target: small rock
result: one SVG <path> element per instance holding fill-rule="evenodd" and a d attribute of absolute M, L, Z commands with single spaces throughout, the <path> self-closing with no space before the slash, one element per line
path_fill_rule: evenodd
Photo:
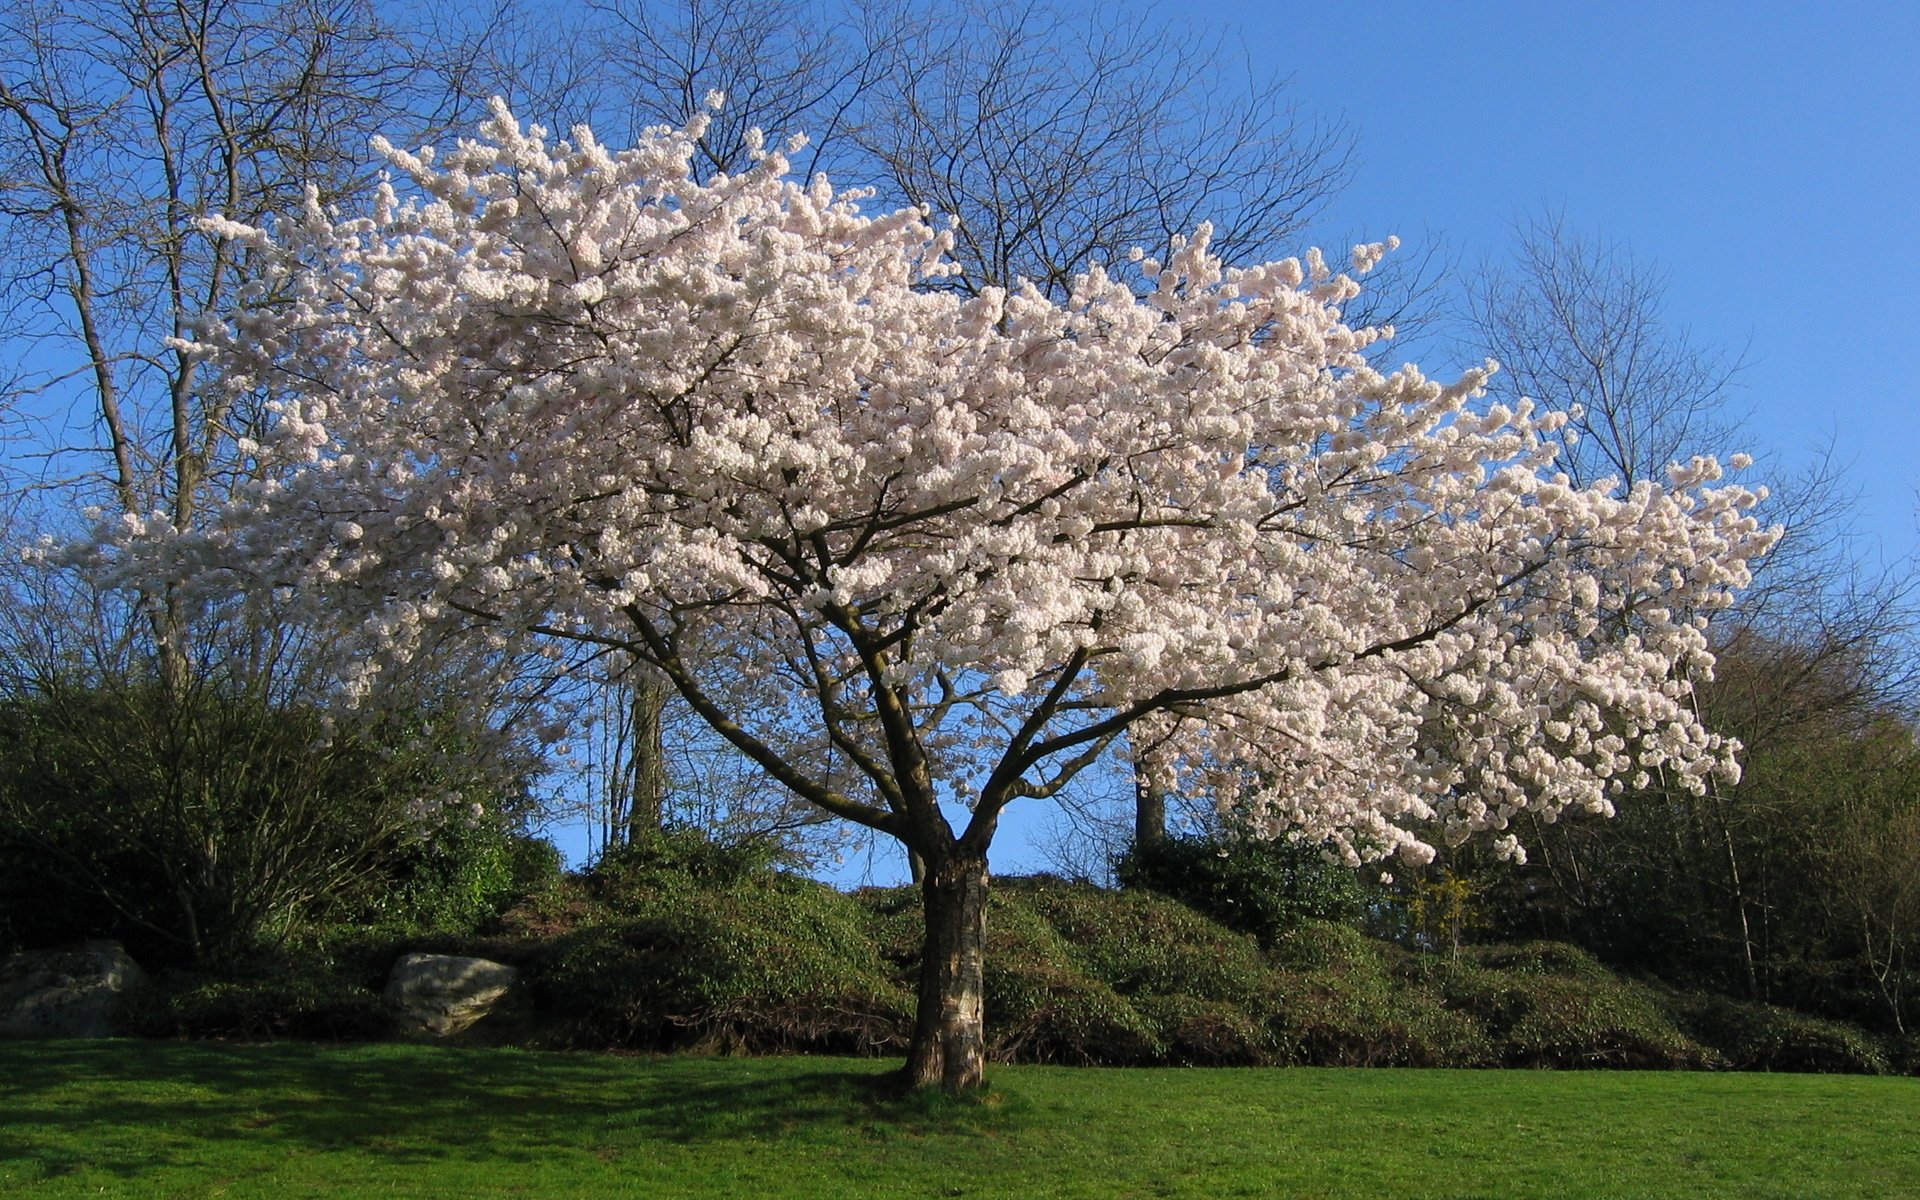
<path fill-rule="evenodd" d="M 444 1037 L 461 1032 L 485 1017 L 517 990 L 519 974 L 515 968 L 486 959 L 414 952 L 404 955 L 394 964 L 384 995 L 401 1010 L 403 1020 L 418 1031 Z"/>
<path fill-rule="evenodd" d="M 145 974 L 117 941 L 98 940 L 58 949 L 18 953 L 0 962 L 0 1036 L 72 1038 L 95 1038 L 113 1035 L 123 993 L 145 981 Z"/>

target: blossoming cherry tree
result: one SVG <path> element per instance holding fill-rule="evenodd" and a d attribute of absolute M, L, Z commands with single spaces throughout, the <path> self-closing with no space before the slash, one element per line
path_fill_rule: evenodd
<path fill-rule="evenodd" d="M 195 344 L 217 389 L 270 396 L 276 413 L 257 476 L 216 523 L 178 533 L 127 522 L 106 551 L 131 574 L 209 592 L 279 588 L 319 620 L 348 622 L 349 687 L 447 636 L 621 649 L 659 670 L 703 720 L 784 786 L 827 812 L 896 838 L 925 862 L 926 943 L 906 1078 L 914 1085 L 978 1086 L 984 1066 L 982 988 L 988 848 L 1006 809 L 1051 798 L 1130 730 L 1159 739 L 1180 782 L 1268 835 L 1307 837 L 1348 860 L 1431 857 L 1427 838 L 1504 834 L 1515 813 L 1599 810 L 1639 771 L 1695 780 L 1732 768 L 1731 749 L 1694 719 L 1687 683 L 1712 667 L 1705 624 L 1772 539 L 1711 459 L 1674 467 L 1667 486 L 1575 488 L 1553 471 L 1548 414 L 1474 403 L 1484 371 L 1442 386 L 1409 367 L 1381 374 L 1360 353 L 1382 333 L 1344 326 L 1339 309 L 1358 289 L 1316 256 L 1231 270 L 1210 255 L 1204 227 L 1163 262 L 1121 264 L 1146 294 L 1094 266 L 1064 303 L 1025 289 L 964 297 L 941 288 L 946 240 L 915 210 L 869 217 L 824 181 L 792 182 L 777 151 L 746 173 L 697 183 L 689 169 L 695 128 L 657 131 L 615 153 L 581 129 L 557 143 L 497 107 L 478 138 L 441 155 L 385 149 L 397 178 L 352 219 L 311 204 L 266 230 L 224 225 L 266 264 L 243 307 L 206 323 Z"/>

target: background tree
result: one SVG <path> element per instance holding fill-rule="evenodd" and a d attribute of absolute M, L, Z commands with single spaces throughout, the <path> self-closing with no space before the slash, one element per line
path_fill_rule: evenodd
<path fill-rule="evenodd" d="M 195 363 L 176 345 L 201 313 L 232 304 L 252 271 L 246 250 L 198 223 L 214 212 L 251 220 L 298 205 L 309 186 L 327 203 L 362 192 L 376 167 L 368 142 L 377 130 L 434 129 L 463 99 L 449 83 L 458 63 L 423 57 L 414 50 L 418 34 L 366 4 L 286 0 L 208 5 L 91 0 L 56 4 L 27 0 L 0 18 L 0 282 L 6 302 L 5 351 L 21 368 L 4 400 L 14 420 L 38 424 L 43 470 L 33 485 L 71 487 L 86 500 L 189 527 L 204 499 L 223 495 L 246 471 L 234 442 L 254 429 L 261 415 L 251 396 L 212 402 L 199 390 Z"/>
<path fill-rule="evenodd" d="M 20 538 L 75 531 L 90 505 L 115 518 L 185 529 L 261 475 L 248 446 L 269 419 L 266 392 L 207 394 L 183 339 L 203 312 L 230 306 L 259 281 L 255 254 L 200 220 L 217 213 L 255 220 L 300 204 L 310 188 L 322 204 L 360 199 L 379 168 L 369 141 L 377 129 L 423 136 L 461 115 L 476 46 L 410 9 L 351 0 L 244 0 L 220 3 L 26 0 L 0 13 L 0 358 L 13 369 L 0 384 L 14 538 L 0 582 L 0 694 L 7 708 L 9 773 L 0 803 L 0 852 L 14 868 L 13 914 L 31 914 L 36 938 L 63 935 L 37 917 L 60 907 L 99 919 L 65 933 L 116 933 L 162 959 L 227 959 L 328 910 L 446 827 L 433 803 L 492 805 L 487 821 L 514 828 L 527 817 L 524 741 L 506 729 L 539 696 L 540 675 L 513 689 L 435 697 L 393 675 L 386 703 L 329 724 L 327 686 L 305 662 L 327 629 L 291 622 L 266 599 L 189 615 L 166 577 L 137 592 L 105 593 L 47 557 L 18 558 Z"/>
<path fill-rule="evenodd" d="M 465 102 L 452 82 L 461 72 L 461 52 L 361 1 L 266 0 L 213 4 L 27 0 L 0 17 L 0 354 L 17 367 L 0 399 L 8 420 L 13 490 L 30 502 L 30 523 L 69 532 L 79 508 L 98 504 L 136 520 L 192 527 L 206 503 L 217 503 L 251 475 L 245 439 L 261 430 L 265 396 L 230 395 L 214 402 L 200 389 L 196 364 L 180 345 L 201 313 L 231 305 L 254 277 L 249 253 L 199 222 L 215 212 L 253 220 L 298 204 L 310 187 L 325 204 L 362 191 L 376 168 L 368 142 L 376 129 L 434 129 Z M 184 687 L 198 650 L 168 587 L 158 587 L 126 610 L 144 624 L 147 650 L 166 687 Z"/>
<path fill-rule="evenodd" d="M 1467 283 L 1465 328 L 1469 353 L 1490 355 L 1502 365 L 1489 390 L 1509 402 L 1526 396 L 1570 412 L 1558 465 L 1582 486 L 1612 477 L 1624 489 L 1643 479 L 1659 479 L 1667 466 L 1724 441 L 1741 422 L 1734 391 L 1739 362 L 1699 345 L 1665 316 L 1665 277 L 1624 247 L 1571 229 L 1563 213 L 1549 211 L 1517 222 L 1511 262 L 1489 264 Z"/>
<path fill-rule="evenodd" d="M 77 573 L 9 565 L 0 616 L 0 943 L 38 946 L 105 935 L 120 939 L 150 966 L 192 963 L 222 968 L 370 903 L 370 894 L 399 885 L 399 871 L 428 842 L 464 839 L 470 829 L 504 834 L 526 818 L 533 759 L 530 743 L 472 723 L 470 709 L 445 704 L 431 654 L 387 681 L 380 703 L 350 714 L 326 705 L 323 682 L 299 678 L 314 655 L 295 643 L 313 628 L 292 624 L 260 637 L 264 622 L 206 617 L 196 622 L 195 657 L 170 686 L 151 671 L 140 623 L 129 620 L 127 592 L 89 588 Z"/>
<path fill-rule="evenodd" d="M 1913 1030 L 1920 993 L 1920 757 L 1910 713 L 1904 722 L 1888 716 L 1860 736 L 1823 748 L 1837 751 L 1816 767 L 1826 775 L 1809 780 L 1812 792 L 1833 807 L 1830 836 L 1819 839 L 1812 855 L 1817 888 L 1787 894 L 1793 899 L 1818 903 L 1819 927 L 1840 977 L 1809 980 L 1819 990 L 1810 998 L 1847 1011 L 1861 1012 L 1867 998 L 1879 1017 L 1900 1034 Z"/>
<path fill-rule="evenodd" d="M 1913 575 L 1900 568 L 1876 574 L 1859 566 L 1843 531 L 1848 502 L 1840 469 L 1824 456 L 1797 473 L 1774 467 L 1777 484 L 1762 509 L 1787 532 L 1733 612 L 1715 623 L 1721 662 L 1695 694 L 1704 722 L 1745 744 L 1747 764 L 1743 782 L 1716 781 L 1701 795 L 1655 787 L 1613 823 L 1578 818 L 1532 829 L 1533 862 L 1516 876 L 1502 880 L 1492 900 L 1507 907 L 1501 937 L 1530 932 L 1582 941 L 1612 961 L 1762 998 L 1809 1000 L 1800 964 L 1824 956 L 1831 934 L 1791 894 L 1825 872 L 1805 856 L 1847 821 L 1833 819 L 1842 761 L 1892 763 L 1865 748 L 1885 721 L 1911 720 L 1915 691 Z M 1468 292 L 1469 343 L 1503 363 L 1492 387 L 1503 400 L 1530 397 L 1577 413 L 1563 438 L 1560 462 L 1578 482 L 1614 479 L 1622 489 L 1708 450 L 1739 422 L 1731 360 L 1696 345 L 1664 315 L 1664 278 L 1623 248 L 1573 231 L 1562 216 L 1549 214 L 1520 223 L 1513 261 L 1483 272 Z M 1890 837 L 1901 822 L 1883 806 Z M 1887 784 L 1872 784 L 1864 793 L 1887 794 Z"/>
<path fill-rule="evenodd" d="M 596 854 L 645 841 L 671 830 L 694 832 L 726 848 L 757 844 L 788 865 L 815 865 L 848 849 L 843 832 L 830 826 L 827 815 L 798 799 L 703 724 L 662 678 L 637 684 L 629 675 L 592 682 L 592 696 L 579 706 L 581 752 L 572 755 L 585 786 L 600 790 L 590 798 L 589 819 L 595 823 Z M 626 743 L 636 735 L 658 735 L 657 743 L 637 749 Z"/>

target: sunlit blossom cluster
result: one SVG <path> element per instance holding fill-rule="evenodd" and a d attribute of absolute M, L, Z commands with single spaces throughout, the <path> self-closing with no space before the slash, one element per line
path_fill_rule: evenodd
<path fill-rule="evenodd" d="M 361 218 L 309 206 L 268 230 L 223 226 L 272 265 L 243 305 L 197 335 L 216 387 L 271 396 L 277 419 L 256 452 L 264 470 L 219 520 L 180 534 L 148 521 L 101 531 L 101 558 L 137 579 L 185 581 L 209 594 L 276 589 L 355 632 L 341 643 L 361 680 L 451 635 L 626 648 L 659 665 L 726 736 L 773 757 L 859 813 L 897 813 L 915 786 L 972 803 L 1045 795 L 1139 723 L 1165 738 L 1178 780 L 1269 832 L 1321 840 L 1346 858 L 1431 857 L 1427 836 L 1505 835 L 1518 812 L 1607 811 L 1622 788 L 1653 772 L 1681 785 L 1733 769 L 1732 749 L 1694 716 L 1688 684 L 1711 671 L 1707 623 L 1773 539 L 1712 459 L 1676 465 L 1666 486 L 1576 488 L 1553 470 L 1554 414 L 1481 402 L 1485 370 L 1444 385 L 1409 367 L 1383 374 L 1361 354 L 1383 334 L 1341 323 L 1357 285 L 1316 256 L 1232 270 L 1211 255 L 1204 227 L 1167 256 L 1087 271 L 1065 303 L 1026 288 L 965 296 L 946 286 L 945 236 L 914 210 L 871 217 L 822 179 L 797 183 L 772 149 L 751 172 L 697 183 L 688 165 L 698 122 L 615 153 L 581 129 L 557 143 L 498 108 L 477 138 L 440 155 L 387 150 L 396 179 Z M 1362 271 L 1390 249 L 1356 249 Z"/>

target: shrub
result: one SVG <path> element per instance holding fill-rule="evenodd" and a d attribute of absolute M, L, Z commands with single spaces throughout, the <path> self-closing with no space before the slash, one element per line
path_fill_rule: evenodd
<path fill-rule="evenodd" d="M 1128 1064 L 1159 1061 L 1162 1048 L 1152 1026 L 1108 982 L 1087 971 L 1073 949 L 1023 893 L 1002 888 L 992 895 L 989 906 L 985 988 L 986 1022 L 991 1054 L 999 1061 Z"/>
<path fill-rule="evenodd" d="M 1429 998 L 1344 977 L 1310 976 L 1286 982 L 1268 1027 L 1279 1060 L 1297 1065 L 1340 1066 L 1473 1067 L 1488 1065 L 1494 1058 L 1483 1031 L 1469 1017 L 1448 1010 Z"/>
<path fill-rule="evenodd" d="M 1885 1051 L 1872 1037 L 1857 1027 L 1769 1005 L 1703 992 L 1675 992 L 1667 1001 L 1678 1022 L 1694 1039 L 1718 1052 L 1734 1069 L 1749 1070 L 1883 1074 L 1894 1068 Z"/>
<path fill-rule="evenodd" d="M 1892 1069 L 1899 1074 L 1908 1075 L 1920 1075 L 1920 1032 L 1909 1032 L 1888 1038 L 1889 1063 Z"/>
<path fill-rule="evenodd" d="M 892 887 L 865 887 L 852 893 L 852 899 L 861 907 L 867 932 L 881 958 L 892 966 L 901 979 L 910 981 L 917 970 L 924 934 L 921 892 L 917 887 L 903 885 Z M 988 937 L 993 938 L 1002 891 L 996 886 L 990 894 Z"/>
<path fill-rule="evenodd" d="M 494 813 L 474 818 L 455 818 L 426 836 L 406 839 L 387 859 L 380 879 L 370 880 L 354 922 L 402 933 L 469 934 L 495 926 L 509 909 L 555 892 L 563 873 L 560 853 L 551 843 L 519 833 L 511 822 Z"/>
<path fill-rule="evenodd" d="M 772 841 L 753 839 L 737 842 L 713 840 L 698 830 L 661 830 L 633 841 L 609 847 L 583 876 L 588 893 L 601 902 L 615 908 L 632 901 L 647 902 L 661 889 L 686 887 L 731 888 L 772 872 L 780 857 L 780 847 Z"/>
<path fill-rule="evenodd" d="M 1488 970 L 1514 974 L 1564 976 L 1604 985 L 1618 983 L 1618 977 L 1589 952 L 1572 944 L 1550 941 L 1532 941 L 1515 944 L 1474 947 L 1470 952 L 1471 961 Z"/>
<path fill-rule="evenodd" d="M 1271 1031 L 1244 1007 L 1184 994 L 1142 995 L 1133 998 L 1133 1007 L 1153 1030 L 1162 1047 L 1161 1060 L 1172 1065 L 1221 1066 L 1258 1065 L 1276 1061 L 1276 1048 Z"/>
<path fill-rule="evenodd" d="M 284 961 L 276 964 L 252 963 L 246 971 L 222 976 L 187 970 L 164 971 L 131 999 L 126 1020 L 129 1031 L 142 1036 L 203 1039 L 369 1041 L 394 1036 L 398 1017 L 381 993 L 328 971 L 324 965 Z"/>
<path fill-rule="evenodd" d="M 1391 945 L 1370 938 L 1350 926 L 1324 921 L 1315 921 L 1303 924 L 1291 930 L 1276 942 L 1270 950 L 1270 958 L 1279 966 L 1304 971 L 1362 966 L 1378 971 L 1385 970 L 1383 955 Z"/>
<path fill-rule="evenodd" d="M 497 928 L 502 936 L 527 940 L 558 937 L 585 925 L 608 919 L 607 909 L 592 898 L 578 876 L 564 875 L 547 887 L 537 889 L 524 896 L 500 916 Z"/>
<path fill-rule="evenodd" d="M 1280 967 L 1269 1028 L 1278 1053 L 1288 1062 L 1315 1065 L 1366 1066 L 1480 1066 L 1493 1060 L 1484 1030 L 1469 1015 L 1449 1009 L 1409 965 L 1414 961 L 1398 947 L 1371 939 L 1346 926 L 1320 922 L 1300 927 L 1285 937 L 1274 951 Z"/>
<path fill-rule="evenodd" d="M 1270 971 L 1252 938 L 1228 930 L 1181 905 L 1151 893 L 1106 891 L 1085 885 L 1045 884 L 1022 891 L 1021 898 L 1051 924 L 1086 971 L 1122 995 L 1183 995 L 1245 1007 L 1258 1005 L 1270 990 Z"/>
<path fill-rule="evenodd" d="M 1247 838 L 1203 839 L 1170 838 L 1134 845 L 1116 865 L 1116 876 L 1123 888 L 1153 891 L 1175 900 L 1237 932 L 1249 934 L 1268 947 L 1288 931 L 1310 921 L 1350 921 L 1359 915 L 1363 897 L 1353 871 L 1327 862 L 1316 847 L 1298 843 Z"/>
<path fill-rule="evenodd" d="M 619 917 L 563 934 L 531 958 L 528 977 L 537 1003 L 566 1023 L 573 1043 L 659 1049 L 689 1047 L 723 1050 L 869 1052 L 901 1046 L 910 1023 L 911 998 L 890 980 L 854 902 L 822 884 L 768 872 L 724 888 L 698 886 L 684 876 L 662 876 L 654 886 L 624 891 Z"/>
<path fill-rule="evenodd" d="M 0 702 L 0 862 L 18 893 L 7 899 L 6 938 L 26 944 L 51 944 L 86 935 L 119 938 L 143 963 L 216 965 L 237 962 L 262 946 L 282 943 L 309 922 L 339 915 L 389 887 L 395 851 L 417 841 L 422 831 L 415 804 L 422 795 L 476 798 L 480 785 L 459 729 L 438 730 L 428 717 L 337 720 L 313 707 L 278 703 L 197 680 L 173 691 L 152 682 L 62 686 Z M 482 885 L 459 879 L 469 893 Z"/>
<path fill-rule="evenodd" d="M 1568 946 L 1544 944 L 1531 946 L 1477 948 L 1468 961 L 1431 964 L 1439 1001 L 1476 1019 L 1484 1028 L 1497 1063 L 1514 1067 L 1564 1067 L 1667 1068 L 1706 1065 L 1712 1057 L 1672 1022 L 1652 992 L 1609 974 L 1583 952 Z"/>

